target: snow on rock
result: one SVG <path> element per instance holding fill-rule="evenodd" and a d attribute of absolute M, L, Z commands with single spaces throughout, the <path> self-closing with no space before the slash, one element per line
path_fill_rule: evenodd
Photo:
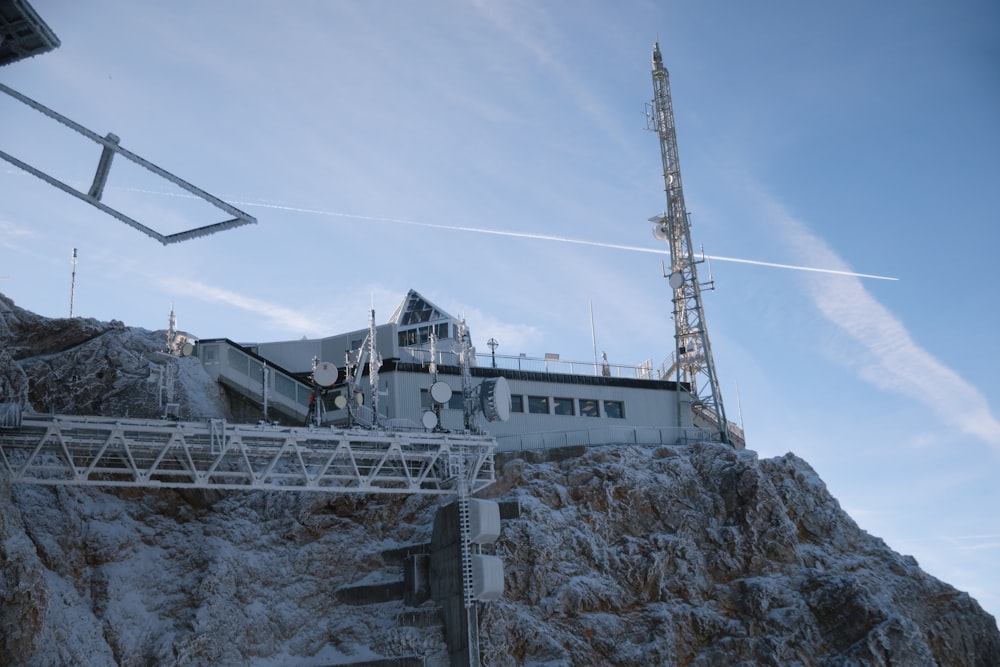
<path fill-rule="evenodd" d="M 505 599 L 485 607 L 482 644 L 494 665 L 816 665 L 1000 665 L 1000 638 L 995 621 L 970 598 L 922 572 L 914 559 L 896 554 L 880 540 L 862 531 L 843 511 L 808 464 L 793 455 L 758 462 L 754 453 L 716 444 L 646 449 L 625 446 L 594 449 L 560 462 L 532 463 L 527 458 L 507 461 L 496 489 L 504 498 L 521 500 L 521 519 L 507 522 L 496 550 L 506 565 Z"/>
<path fill-rule="evenodd" d="M 105 323 L 83 318 L 63 319 L 44 318 L 18 307 L 0 294 L 0 400 L 20 402 L 25 412 L 157 418 L 164 414 L 166 402 L 170 399 L 180 405 L 179 418 L 198 419 L 224 415 L 226 410 L 220 390 L 212 384 L 197 359 L 157 355 L 166 347 L 166 333 L 127 327 L 120 321 Z"/>
<path fill-rule="evenodd" d="M 480 609 L 480 639 L 483 665 L 999 665 L 1000 639 L 995 620 L 970 597 L 922 572 L 914 558 L 898 555 L 847 517 L 810 465 L 791 454 L 767 460 L 717 444 L 650 448 L 626 446 L 506 455 L 498 462 L 498 481 L 481 495 L 519 503 L 520 515 L 505 521 L 495 549 L 505 566 L 505 594 Z M 429 667 L 449 664 L 441 625 L 402 623 L 403 601 L 347 605 L 336 594 L 344 586 L 403 579 L 401 564 L 385 557 L 386 550 L 428 542 L 439 498 L 258 492 L 231 493 L 18 485 L 0 477 L 0 664 L 37 667 L 57 665 L 294 666 L 347 664 L 387 656 L 420 656 Z M 45 320 L 0 297 L 0 393 L 35 410 L 154 417 L 161 413 L 155 389 L 163 363 L 153 358 L 166 339 L 159 333 L 89 320 Z M 226 416 L 226 405 L 195 359 L 175 359 L 176 392 L 184 414 L 196 418 Z M 416 610 L 434 612 L 431 602 Z"/>

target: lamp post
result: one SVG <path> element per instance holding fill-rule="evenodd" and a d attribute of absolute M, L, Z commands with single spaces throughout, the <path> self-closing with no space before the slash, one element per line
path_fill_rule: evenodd
<path fill-rule="evenodd" d="M 500 344 L 492 337 L 487 341 L 487 345 L 490 347 L 491 351 L 492 367 L 496 368 L 495 350 Z"/>

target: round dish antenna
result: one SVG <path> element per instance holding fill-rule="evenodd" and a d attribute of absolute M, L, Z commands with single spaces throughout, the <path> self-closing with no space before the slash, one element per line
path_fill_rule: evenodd
<path fill-rule="evenodd" d="M 511 395 L 508 383 L 503 376 L 493 378 L 488 378 L 484 380 L 480 388 L 480 397 L 482 405 L 482 412 L 488 421 L 500 421 L 505 422 L 509 419 L 511 411 Z"/>
<path fill-rule="evenodd" d="M 679 272 L 671 273 L 668 279 L 669 284 L 672 289 L 679 289 L 683 285 L 684 281 L 683 275 Z"/>
<path fill-rule="evenodd" d="M 424 412 L 421 418 L 422 423 L 426 430 L 433 430 L 438 424 L 438 419 L 433 411 L 428 410 Z"/>
<path fill-rule="evenodd" d="M 665 240 L 668 236 L 668 232 L 667 228 L 666 223 L 661 222 L 653 226 L 652 230 L 653 236 L 658 240 Z"/>
<path fill-rule="evenodd" d="M 431 386 L 429 390 L 431 399 L 437 404 L 444 405 L 448 403 L 452 395 L 453 391 L 448 383 L 443 381 L 436 381 Z"/>
<path fill-rule="evenodd" d="M 346 397 L 342 394 L 338 394 L 334 399 L 334 405 L 336 409 L 343 409 L 347 407 L 348 401 Z"/>
<path fill-rule="evenodd" d="M 329 387 L 335 384 L 337 380 L 339 372 L 337 367 L 333 364 L 329 362 L 319 362 L 315 367 L 313 371 L 313 378 L 316 384 L 325 387 Z"/>

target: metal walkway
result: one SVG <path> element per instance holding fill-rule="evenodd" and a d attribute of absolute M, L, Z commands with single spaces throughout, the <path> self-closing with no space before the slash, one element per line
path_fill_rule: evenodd
<path fill-rule="evenodd" d="M 469 493 L 494 483 L 494 438 L 467 434 L 410 432 L 230 424 L 222 420 L 183 422 L 70 416 L 24 417 L 18 429 L 0 430 L 0 466 L 14 483 L 127 487 L 425 494 L 457 494 L 457 471 L 463 472 Z"/>

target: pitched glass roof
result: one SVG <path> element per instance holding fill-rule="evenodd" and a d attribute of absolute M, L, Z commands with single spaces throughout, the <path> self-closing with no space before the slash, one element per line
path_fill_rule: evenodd
<path fill-rule="evenodd" d="M 400 327 L 444 320 L 455 320 L 452 316 L 435 305 L 414 290 L 411 289 L 390 317 L 389 321 L 396 324 Z"/>

